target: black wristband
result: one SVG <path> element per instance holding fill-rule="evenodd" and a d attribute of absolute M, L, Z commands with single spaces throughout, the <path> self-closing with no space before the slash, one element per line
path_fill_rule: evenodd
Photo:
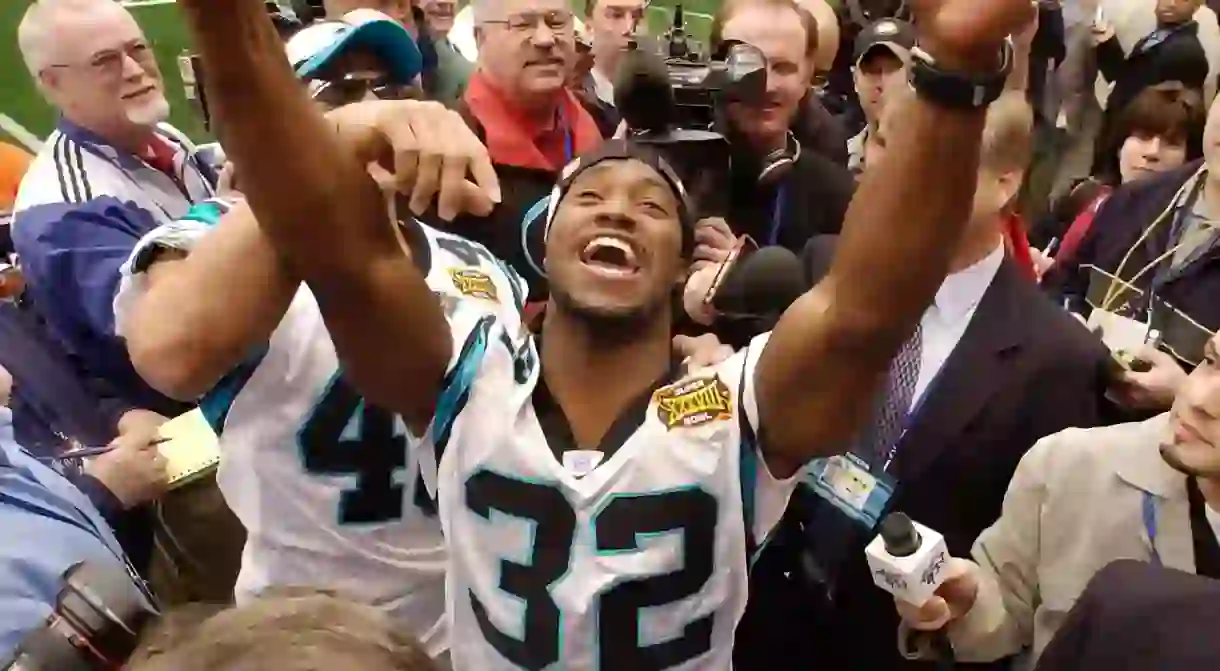
<path fill-rule="evenodd" d="M 939 68 L 932 56 L 918 47 L 911 50 L 912 60 L 909 79 L 913 89 L 924 99 L 947 108 L 963 110 L 974 110 L 986 107 L 1003 93 L 1008 77 L 1013 68 L 1014 52 L 1011 40 L 1006 40 L 1002 48 L 1001 65 L 995 72 L 981 76 L 964 74 Z"/>

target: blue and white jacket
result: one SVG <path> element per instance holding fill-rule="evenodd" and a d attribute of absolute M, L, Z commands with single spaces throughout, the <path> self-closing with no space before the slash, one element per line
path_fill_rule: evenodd
<path fill-rule="evenodd" d="M 181 408 L 147 386 L 133 370 L 123 342 L 114 332 L 113 302 L 120 282 L 120 268 L 143 235 L 186 214 L 192 205 L 214 195 L 216 172 L 197 158 L 195 148 L 183 134 L 167 125 L 159 126 L 157 134 L 176 150 L 174 177 L 164 174 L 128 152 L 116 148 L 93 133 L 62 119 L 24 177 L 16 202 L 12 229 L 14 245 L 24 269 L 28 292 L 53 334 L 90 374 L 113 382 L 132 404 L 169 414 Z"/>
<path fill-rule="evenodd" d="M 0 632 L 0 660 L 6 660 L 28 632 L 41 625 L 51 612 L 62 585 L 61 575 L 76 562 L 97 562 L 130 571 L 130 564 L 105 521 L 86 496 L 55 470 L 33 457 L 12 440 L 7 409 L 0 408 L 0 525 L 4 540 L 0 545 Z"/>

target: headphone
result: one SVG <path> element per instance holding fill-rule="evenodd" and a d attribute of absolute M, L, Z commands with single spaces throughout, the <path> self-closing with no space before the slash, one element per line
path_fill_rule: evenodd
<path fill-rule="evenodd" d="M 760 185 L 770 185 L 778 183 L 788 176 L 797 162 L 800 158 L 802 147 L 792 130 L 788 130 L 783 147 L 772 151 L 762 158 L 761 167 L 757 180 Z"/>

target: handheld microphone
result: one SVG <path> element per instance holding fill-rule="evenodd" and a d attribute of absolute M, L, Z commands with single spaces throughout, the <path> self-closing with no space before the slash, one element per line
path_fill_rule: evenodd
<path fill-rule="evenodd" d="M 806 291 L 801 263 L 795 254 L 783 247 L 767 246 L 738 258 L 730 267 L 724 270 L 724 276 L 718 287 L 714 288 L 710 301 L 712 306 L 717 312 L 728 316 L 777 317 L 781 314 Z"/>
<path fill-rule="evenodd" d="M 944 569 L 949 559 L 943 536 L 937 532 L 913 521 L 904 513 L 890 513 L 880 523 L 880 533 L 865 549 L 868 564 L 876 585 L 904 601 L 916 605 L 921 605 L 933 596 L 945 577 Z"/>
<path fill-rule="evenodd" d="M 880 534 L 869 543 L 865 551 L 868 564 L 876 585 L 901 600 L 918 606 L 927 602 L 945 580 L 947 566 L 950 558 L 942 534 L 914 521 L 901 512 L 888 514 L 880 523 Z M 930 633 L 932 646 L 938 657 L 938 668 L 952 669 L 955 661 L 953 649 L 944 630 Z"/>

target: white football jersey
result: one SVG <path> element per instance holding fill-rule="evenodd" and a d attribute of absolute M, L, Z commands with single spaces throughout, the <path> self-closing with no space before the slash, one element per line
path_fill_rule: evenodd
<path fill-rule="evenodd" d="M 660 381 L 656 390 L 641 397 L 610 429 L 598 452 L 576 450 L 569 429 L 541 381 L 534 340 L 489 315 L 460 309 L 452 316 L 456 355 L 420 460 L 428 489 L 437 492 L 443 527 L 451 551 L 446 591 L 453 630 L 452 662 L 457 671 L 596 669 L 619 671 L 730 669 L 735 629 L 746 607 L 749 559 L 783 514 L 796 479 L 778 481 L 769 474 L 755 446 L 757 415 L 753 391 L 754 368 L 768 336 L 757 337 L 748 348 L 718 366 Z"/>
<path fill-rule="evenodd" d="M 366 403 L 342 375 L 335 351 L 314 296 L 303 284 L 269 342 L 206 394 L 199 404 L 219 435 L 222 457 L 217 478 L 222 495 L 249 532 L 235 593 L 239 604 L 273 586 L 308 586 L 334 590 L 385 608 L 410 628 L 434 656 L 449 648 L 444 616 L 445 545 L 432 499 L 417 484 L 420 479 L 414 441 L 400 417 Z M 456 302 L 469 301 L 467 309 L 494 314 L 519 328 L 519 310 L 526 290 L 519 277 L 477 244 L 423 226 L 425 244 L 412 245 L 415 261 L 428 268 L 427 283 L 452 309 Z M 148 235 L 132 258 L 154 243 L 186 250 L 209 226 L 203 222 L 181 221 Z M 130 272 L 120 302 L 127 304 L 140 289 L 140 276 Z"/>

